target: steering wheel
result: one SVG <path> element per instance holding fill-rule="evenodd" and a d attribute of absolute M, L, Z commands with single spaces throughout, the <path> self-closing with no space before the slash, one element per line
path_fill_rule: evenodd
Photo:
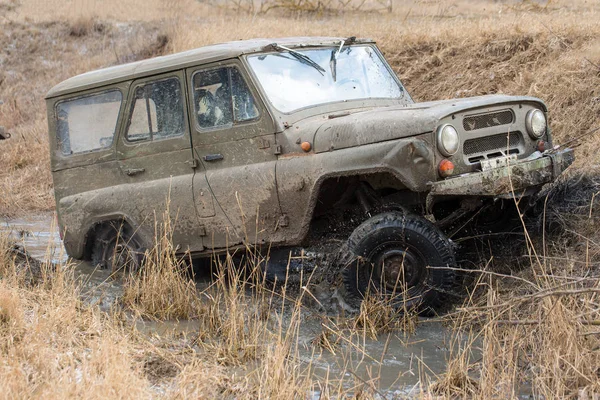
<path fill-rule="evenodd" d="M 361 95 L 364 95 L 365 93 L 363 85 L 358 79 L 354 78 L 345 78 L 338 81 L 337 80 L 337 85 L 340 86 L 348 85 L 350 84 L 354 85 L 353 89 L 355 90 L 359 90 Z"/>

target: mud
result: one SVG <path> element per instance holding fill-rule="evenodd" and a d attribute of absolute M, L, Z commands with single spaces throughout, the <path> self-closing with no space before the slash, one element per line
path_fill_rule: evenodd
<path fill-rule="evenodd" d="M 403 396 L 418 393 L 423 371 L 430 375 L 444 372 L 449 354 L 451 338 L 456 339 L 456 333 L 451 331 L 440 323 L 425 319 L 420 320 L 415 333 L 409 336 L 399 332 L 381 337 L 377 340 L 365 339 L 361 345 L 366 349 L 366 355 L 359 357 L 341 349 L 335 353 L 321 350 L 311 343 L 321 331 L 321 320 L 313 313 L 304 319 L 300 329 L 299 344 L 301 361 L 312 364 L 316 378 L 341 374 L 348 366 L 349 361 L 361 379 L 367 380 L 374 374 L 380 377 L 379 388 L 391 394 Z M 55 226 L 53 214 L 38 214 L 19 219 L 4 220 L 0 224 L 0 230 L 5 231 L 33 257 L 39 259 L 50 259 L 57 264 L 65 264 L 74 269 L 75 275 L 80 278 L 84 300 L 106 310 L 116 303 L 122 292 L 122 286 L 111 278 L 108 271 L 95 268 L 85 262 L 73 262 L 68 259 Z M 179 321 L 157 321 L 135 320 L 138 330 L 149 335 L 160 335 L 179 334 L 194 335 L 198 328 L 198 322 L 193 320 Z M 200 291 L 207 286 L 206 278 L 198 278 L 197 285 Z M 468 339 L 459 337 L 458 345 Z M 350 381 L 354 377 L 346 376 Z"/>

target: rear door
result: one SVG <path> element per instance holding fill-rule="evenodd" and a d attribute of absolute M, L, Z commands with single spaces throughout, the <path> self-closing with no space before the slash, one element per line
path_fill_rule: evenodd
<path fill-rule="evenodd" d="M 187 109 L 185 102 L 186 95 L 184 75 L 182 71 L 146 78 L 134 82 L 129 93 L 129 106 L 123 131 L 118 146 L 118 155 L 119 163 L 130 197 L 123 206 L 138 222 L 153 229 L 155 222 L 161 225 L 165 213 L 168 209 L 173 231 L 173 241 L 181 250 L 201 251 L 203 247 L 202 241 L 203 235 L 198 226 L 198 211 L 205 219 L 214 216 L 213 200 L 211 196 L 196 198 L 196 206 L 192 189 L 194 175 L 205 176 L 201 166 L 194 163 L 192 155 Z"/>
<path fill-rule="evenodd" d="M 206 177 L 196 175 L 194 182 L 195 199 L 199 198 L 204 178 L 215 198 L 217 205 L 214 220 L 205 222 L 208 237 L 205 243 L 212 248 L 220 248 L 241 243 L 253 244 L 267 242 L 273 238 L 281 214 L 276 190 L 275 169 L 277 159 L 274 123 L 238 59 L 216 64 L 189 69 L 186 73 L 190 90 L 190 127 L 195 155 L 198 161 L 206 169 Z"/>

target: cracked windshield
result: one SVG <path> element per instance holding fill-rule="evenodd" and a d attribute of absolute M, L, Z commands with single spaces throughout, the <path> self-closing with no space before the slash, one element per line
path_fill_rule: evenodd
<path fill-rule="evenodd" d="M 341 46 L 337 48 L 323 48 L 297 51 L 274 45 L 279 52 L 248 57 L 249 62 L 274 107 L 283 112 L 292 112 L 307 107 L 320 104 L 360 99 L 377 98 L 398 99 L 404 97 L 404 90 L 376 51 L 371 46 Z"/>

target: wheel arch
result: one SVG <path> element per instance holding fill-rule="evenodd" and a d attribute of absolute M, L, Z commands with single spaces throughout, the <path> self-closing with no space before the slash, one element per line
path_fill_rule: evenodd
<path fill-rule="evenodd" d="M 365 183 L 374 189 L 386 194 L 399 193 L 416 193 L 411 190 L 409 181 L 392 169 L 384 168 L 377 168 L 373 169 L 349 171 L 341 173 L 324 174 L 318 178 L 313 187 L 309 202 L 309 206 L 303 221 L 302 240 L 305 240 L 309 234 L 312 222 L 318 217 L 331 210 L 333 207 L 341 205 L 346 202 L 352 202 L 356 192 L 361 183 Z"/>
<path fill-rule="evenodd" d="M 136 223 L 133 219 L 124 214 L 118 213 L 115 214 L 105 215 L 87 223 L 86 226 L 87 226 L 81 246 L 80 254 L 82 259 L 91 261 L 94 244 L 98 235 L 101 231 L 109 226 L 120 225 L 128 226 L 133 231 L 137 234 L 144 243 L 148 243 L 148 235 L 144 234 L 140 224 Z"/>

